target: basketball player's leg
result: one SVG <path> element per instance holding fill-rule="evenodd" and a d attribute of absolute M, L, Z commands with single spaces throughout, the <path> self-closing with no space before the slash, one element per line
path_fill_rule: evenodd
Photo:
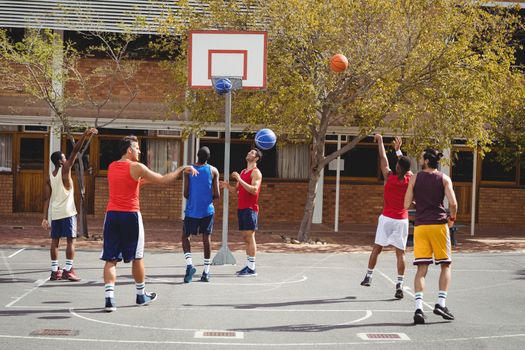
<path fill-rule="evenodd" d="M 50 280 L 60 280 L 62 277 L 62 271 L 59 266 L 58 259 L 58 251 L 60 239 L 60 237 L 55 237 L 57 238 L 52 237 L 51 240 L 50 250 L 51 266 Z"/>
<path fill-rule="evenodd" d="M 403 291 L 404 275 L 406 267 L 405 262 L 405 251 L 404 249 L 400 249 L 396 247 L 395 250 L 396 256 L 397 274 L 398 272 L 396 287 L 395 298 L 400 299 L 404 298 Z"/>
<path fill-rule="evenodd" d="M 448 296 L 448 291 L 451 280 L 451 244 L 449 231 L 447 225 L 443 224 L 444 225 L 433 225 L 435 229 L 432 242 L 436 264 L 439 264 L 441 268 L 439 279 L 439 286 L 438 299 L 434 309 L 434 314 L 442 316 L 445 320 L 454 320 L 454 316 L 448 309 L 446 305 L 446 300 Z"/>
<path fill-rule="evenodd" d="M 378 219 L 378 224 L 376 230 L 376 232 L 373 249 L 370 255 L 368 263 L 368 268 L 365 277 L 361 283 L 362 286 L 370 286 L 372 282 L 372 277 L 375 266 L 376 266 L 378 257 L 382 250 L 384 246 L 388 246 L 388 235 L 386 231 L 387 227 L 387 218 L 381 214 Z"/>
<path fill-rule="evenodd" d="M 203 271 L 202 275 L 200 279 L 203 282 L 210 282 L 211 253 L 211 235 L 213 228 L 214 218 L 212 214 L 211 216 L 207 217 L 201 219 L 199 232 L 202 234 L 202 239 L 204 255 L 203 266 Z"/>
<path fill-rule="evenodd" d="M 425 280 L 428 270 L 428 265 L 433 262 L 433 253 L 430 238 L 432 234 L 431 225 L 421 225 L 414 228 L 414 263 L 417 267 L 416 275 L 414 279 L 415 305 L 414 324 L 421 324 L 425 323 L 425 317 L 423 311 L 423 297 L 425 286 Z"/>
<path fill-rule="evenodd" d="M 377 262 L 378 257 L 384 247 L 378 244 L 374 244 L 373 249 L 370 255 L 368 263 L 368 268 L 365 277 L 361 283 L 362 286 L 370 286 L 372 281 L 372 275 Z"/>
<path fill-rule="evenodd" d="M 50 254 L 51 260 L 58 260 L 58 251 L 60 239 L 59 237 L 57 238 L 53 238 L 51 239 Z"/>
<path fill-rule="evenodd" d="M 258 213 L 250 209 L 238 209 L 239 229 L 243 237 L 247 258 L 246 264 L 244 268 L 237 272 L 238 276 L 256 276 L 256 266 L 255 262 L 257 249 L 255 237 L 255 233 L 257 229 L 258 225 Z"/>
<path fill-rule="evenodd" d="M 145 272 L 143 256 L 144 258 L 144 230 L 141 213 L 139 212 L 123 212 L 119 223 L 121 228 L 121 232 L 126 232 L 125 236 L 121 236 L 122 246 L 122 255 L 124 262 L 132 261 L 132 274 L 135 281 L 136 293 L 136 305 L 145 305 L 155 300 L 157 297 L 157 293 L 146 293 L 145 288 Z"/>
<path fill-rule="evenodd" d="M 183 223 L 183 230 L 181 238 L 182 245 L 185 259 L 186 263 L 186 270 L 185 275 L 183 279 L 184 283 L 190 283 L 196 271 L 195 267 L 193 265 L 190 240 L 191 235 L 194 235 L 198 233 L 199 219 L 190 217 L 185 217 Z"/>

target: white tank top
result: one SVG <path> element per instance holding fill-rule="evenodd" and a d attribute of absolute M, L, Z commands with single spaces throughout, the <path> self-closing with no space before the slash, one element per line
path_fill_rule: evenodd
<path fill-rule="evenodd" d="M 50 201 L 50 206 L 51 220 L 57 220 L 73 216 L 77 214 L 74 198 L 74 189 L 73 184 L 70 184 L 70 190 L 67 190 L 64 186 L 62 179 L 62 172 L 63 168 L 61 166 L 56 176 L 50 175 L 50 183 L 52 191 Z"/>

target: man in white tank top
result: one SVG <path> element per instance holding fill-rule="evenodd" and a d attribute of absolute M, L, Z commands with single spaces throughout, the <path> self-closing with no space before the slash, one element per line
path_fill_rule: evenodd
<path fill-rule="evenodd" d="M 51 160 L 55 167 L 52 173 L 46 181 L 44 200 L 44 212 L 42 226 L 45 230 L 51 228 L 51 245 L 50 249 L 51 261 L 51 273 L 50 280 L 59 280 L 80 281 L 73 268 L 73 261 L 75 253 L 74 246 L 74 240 L 77 235 L 77 225 L 76 210 L 74 198 L 74 188 L 71 176 L 71 169 L 77 158 L 78 153 L 83 146 L 88 136 L 94 135 L 98 133 L 97 129 L 93 128 L 86 130 L 78 142 L 76 142 L 68 160 L 61 151 L 54 152 L 51 156 Z M 64 270 L 61 270 L 58 265 L 58 253 L 59 241 L 61 237 L 67 237 L 66 264 Z"/>

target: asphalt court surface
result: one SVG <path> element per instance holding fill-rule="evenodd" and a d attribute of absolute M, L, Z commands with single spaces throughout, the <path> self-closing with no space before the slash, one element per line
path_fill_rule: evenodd
<path fill-rule="evenodd" d="M 430 266 L 424 298 L 427 325 L 413 325 L 413 278 L 415 270 L 411 265 L 411 254 L 407 254 L 407 268 L 404 300 L 394 300 L 395 256 L 391 251 L 381 254 L 369 288 L 358 285 L 366 272 L 368 253 L 324 254 L 308 254 L 260 253 L 257 257 L 257 277 L 237 278 L 234 273 L 242 267 L 245 254 L 234 252 L 238 266 L 211 266 L 212 280 L 208 283 L 198 281 L 202 270 L 202 252 L 192 254 L 198 271 L 191 284 L 182 283 L 185 266 L 183 253 L 145 252 L 146 291 L 159 293 L 158 300 L 147 306 L 135 306 L 135 289 L 129 264 L 119 264 L 116 290 L 117 312 L 104 313 L 103 261 L 98 260 L 99 252 L 77 251 L 74 266 L 82 282 L 49 281 L 49 253 L 47 249 L 0 248 L 0 284 L 2 299 L 0 306 L 0 349 L 67 349 L 91 349 L 95 346 L 116 349 L 203 349 L 233 347 L 256 348 L 304 348 L 443 349 L 480 349 L 484 348 L 521 349 L 525 340 L 524 296 L 525 292 L 525 253 L 456 253 L 453 257 L 453 277 L 447 304 L 457 319 L 451 322 L 432 314 L 431 310 L 437 298 L 438 267 Z M 64 252 L 60 251 L 60 264 L 64 262 Z"/>

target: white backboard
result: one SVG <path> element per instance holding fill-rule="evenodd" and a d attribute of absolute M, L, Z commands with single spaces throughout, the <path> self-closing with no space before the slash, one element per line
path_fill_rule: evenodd
<path fill-rule="evenodd" d="M 190 31 L 189 36 L 188 65 L 188 86 L 193 89 L 212 89 L 212 77 L 242 77 L 242 89 L 266 89 L 267 37 L 267 32 L 237 31 Z"/>

